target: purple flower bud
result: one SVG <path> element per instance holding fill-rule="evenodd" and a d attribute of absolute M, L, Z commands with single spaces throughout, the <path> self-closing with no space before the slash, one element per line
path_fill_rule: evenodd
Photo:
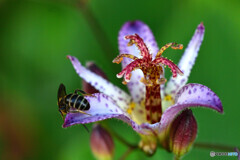
<path fill-rule="evenodd" d="M 87 61 L 86 66 L 89 70 L 105 79 L 107 79 L 107 77 L 103 71 L 93 62 L 88 62 Z M 97 93 L 100 92 L 96 89 L 90 84 L 83 80 L 82 82 L 83 90 L 88 93 L 93 94 L 93 93 Z"/>
<path fill-rule="evenodd" d="M 186 109 L 179 115 L 177 117 L 173 122 L 170 128 L 169 139 L 169 150 L 173 152 L 177 157 L 181 157 L 183 155 L 188 152 L 194 141 L 196 137 L 197 133 L 197 123 L 190 109 Z"/>
<path fill-rule="evenodd" d="M 109 160 L 113 159 L 114 147 L 114 143 L 112 138 L 108 131 L 102 127 L 98 124 L 95 124 L 93 127 L 90 140 L 91 149 L 93 153 L 96 158 L 96 159 L 101 160 Z"/>

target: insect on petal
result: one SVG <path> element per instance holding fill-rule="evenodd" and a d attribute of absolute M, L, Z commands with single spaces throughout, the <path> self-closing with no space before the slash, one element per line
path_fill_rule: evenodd
<path fill-rule="evenodd" d="M 94 97 L 90 96 L 85 96 L 85 97 L 88 101 L 90 105 L 90 109 L 87 111 L 83 111 L 87 113 L 88 114 L 78 113 L 69 113 L 67 114 L 64 122 L 63 127 L 64 128 L 77 124 L 82 124 L 95 122 L 100 121 L 111 118 L 116 118 L 121 120 L 129 124 L 135 131 L 140 133 L 143 134 L 152 134 L 152 129 L 148 126 L 144 125 L 139 125 L 133 121 L 129 115 L 117 106 L 117 105 L 113 99 L 102 93 L 96 93 L 95 92 Z M 89 114 L 91 115 L 86 115 Z"/>
<path fill-rule="evenodd" d="M 125 92 L 105 79 L 98 75 L 94 73 L 82 66 L 78 59 L 72 56 L 68 56 L 68 57 L 72 63 L 78 75 L 93 86 L 98 90 L 103 93 L 109 96 L 114 100 L 116 101 L 117 105 L 123 109 L 124 110 L 126 110 L 128 105 L 130 101 L 130 96 Z"/>

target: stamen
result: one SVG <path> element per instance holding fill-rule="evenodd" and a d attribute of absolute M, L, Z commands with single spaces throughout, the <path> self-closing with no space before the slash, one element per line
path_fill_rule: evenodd
<path fill-rule="evenodd" d="M 129 108 L 127 110 L 128 114 L 131 114 L 134 109 L 136 104 L 133 102 L 132 101 L 129 105 Z"/>
<path fill-rule="evenodd" d="M 174 104 L 174 100 L 172 96 L 170 95 L 166 95 L 164 98 L 165 101 L 171 101 L 172 103 L 173 104 Z"/>
<path fill-rule="evenodd" d="M 135 60 L 137 60 L 139 58 L 133 55 L 127 54 L 121 54 L 115 58 L 112 62 L 115 63 L 119 64 L 119 62 L 120 64 L 123 59 L 123 57 L 129 58 Z"/>
<path fill-rule="evenodd" d="M 166 80 L 163 75 L 163 69 L 160 63 L 169 67 L 173 73 L 173 77 L 177 77 L 177 74 L 182 75 L 182 71 L 171 61 L 166 58 L 161 57 L 162 53 L 168 48 L 170 47 L 174 49 L 181 49 L 184 47 L 180 44 L 174 43 L 169 43 L 162 47 L 157 54 L 156 58 L 152 61 L 152 56 L 149 52 L 149 50 L 144 42 L 142 38 L 136 34 L 134 35 L 129 35 L 124 38 L 130 39 L 128 45 L 136 45 L 140 51 L 142 58 L 138 58 L 132 55 L 126 54 L 122 54 L 117 57 L 112 61 L 115 63 L 119 63 L 123 60 L 123 56 L 134 60 L 124 68 L 121 72 L 117 74 L 117 77 L 121 77 L 124 76 L 123 84 L 127 84 L 130 80 L 131 76 L 131 72 L 136 69 L 141 69 L 144 75 L 144 76 L 140 81 L 145 84 L 146 88 L 145 107 L 146 115 L 146 119 L 150 124 L 155 123 L 160 121 L 162 113 L 162 103 L 161 99 L 160 90 L 161 89 L 160 85 L 165 83 Z M 126 111 L 131 114 L 131 107 Z"/>
<path fill-rule="evenodd" d="M 155 58 L 155 59 L 161 57 L 162 53 L 168 48 L 171 47 L 173 49 L 182 49 L 183 47 L 183 45 L 182 44 L 178 44 L 174 42 L 173 43 L 169 43 L 162 47 L 157 54 Z"/>

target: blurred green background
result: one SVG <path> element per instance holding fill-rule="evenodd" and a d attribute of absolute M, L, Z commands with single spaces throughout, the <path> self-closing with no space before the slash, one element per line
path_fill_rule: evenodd
<path fill-rule="evenodd" d="M 153 32 L 158 43 L 159 47 L 169 42 L 178 42 L 186 46 L 199 23 L 203 22 L 206 28 L 205 37 L 196 62 L 189 79 L 190 83 L 201 83 L 212 89 L 221 98 L 225 113 L 221 115 L 211 110 L 198 108 L 193 110 L 198 123 L 198 135 L 196 141 L 234 146 L 240 146 L 239 114 L 240 110 L 239 102 L 240 80 L 240 49 L 239 45 L 240 39 L 240 1 L 200 0 L 192 1 L 188 0 L 176 1 L 172 0 L 164 1 L 150 1 L 140 0 L 136 1 L 122 0 L 93 0 L 85 1 L 104 32 L 96 32 L 100 37 L 105 34 L 109 41 L 97 40 L 93 25 L 98 28 L 95 24 L 91 24 L 78 0 L 71 1 L 43 0 L 0 0 L 0 103 L 1 107 L 0 114 L 0 159 L 57 159 L 61 160 L 94 159 L 90 149 L 89 142 L 90 134 L 85 131 L 83 127 L 79 125 L 64 129 L 61 126 L 63 122 L 57 108 L 57 90 L 60 83 L 65 83 L 68 93 L 77 88 L 81 88 L 81 80 L 75 72 L 71 64 L 66 58 L 68 54 L 76 56 L 83 64 L 88 61 L 93 61 L 104 70 L 106 74 L 113 83 L 126 90 L 126 87 L 121 84 L 122 79 L 117 79 L 115 75 L 120 71 L 120 65 L 112 64 L 111 60 L 118 55 L 117 37 L 119 29 L 126 21 L 139 19 L 149 25 Z M 120 131 L 129 141 L 137 143 L 140 138 L 125 124 L 115 120 L 106 121 L 116 132 Z M 183 158 L 187 160 L 196 159 L 210 159 L 209 154 L 211 150 L 205 149 L 193 148 L 191 152 Z M 159 149 L 151 159 L 172 159 L 172 154 Z M 177 63 L 184 51 L 169 50 L 165 54 Z M 117 159 L 126 151 L 126 147 L 115 139 L 116 148 L 115 159 Z M 130 155 L 127 159 L 150 159 L 138 151 Z M 227 157 L 216 157 L 211 159 L 224 159 Z M 108 47 L 103 50 L 102 42 Z M 91 124 L 87 124 L 88 128 L 91 128 Z M 168 70 L 167 77 L 171 76 Z M 237 159 L 231 157 L 228 159 Z"/>

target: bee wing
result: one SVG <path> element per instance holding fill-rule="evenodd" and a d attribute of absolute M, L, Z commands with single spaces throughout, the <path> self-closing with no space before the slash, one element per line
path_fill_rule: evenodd
<path fill-rule="evenodd" d="M 77 109 L 71 108 L 70 108 L 69 112 L 72 113 L 80 113 L 85 114 L 91 116 L 91 114 L 89 114 L 83 111 Z"/>
<path fill-rule="evenodd" d="M 66 90 L 65 86 L 61 83 L 58 90 L 58 95 L 57 99 L 58 97 L 58 103 L 60 99 L 60 98 L 64 97 L 66 94 Z"/>
<path fill-rule="evenodd" d="M 85 91 L 78 89 L 77 90 L 76 88 L 75 93 L 79 92 L 84 96 L 86 96 L 97 97 L 93 95 L 94 94 L 86 93 Z"/>

